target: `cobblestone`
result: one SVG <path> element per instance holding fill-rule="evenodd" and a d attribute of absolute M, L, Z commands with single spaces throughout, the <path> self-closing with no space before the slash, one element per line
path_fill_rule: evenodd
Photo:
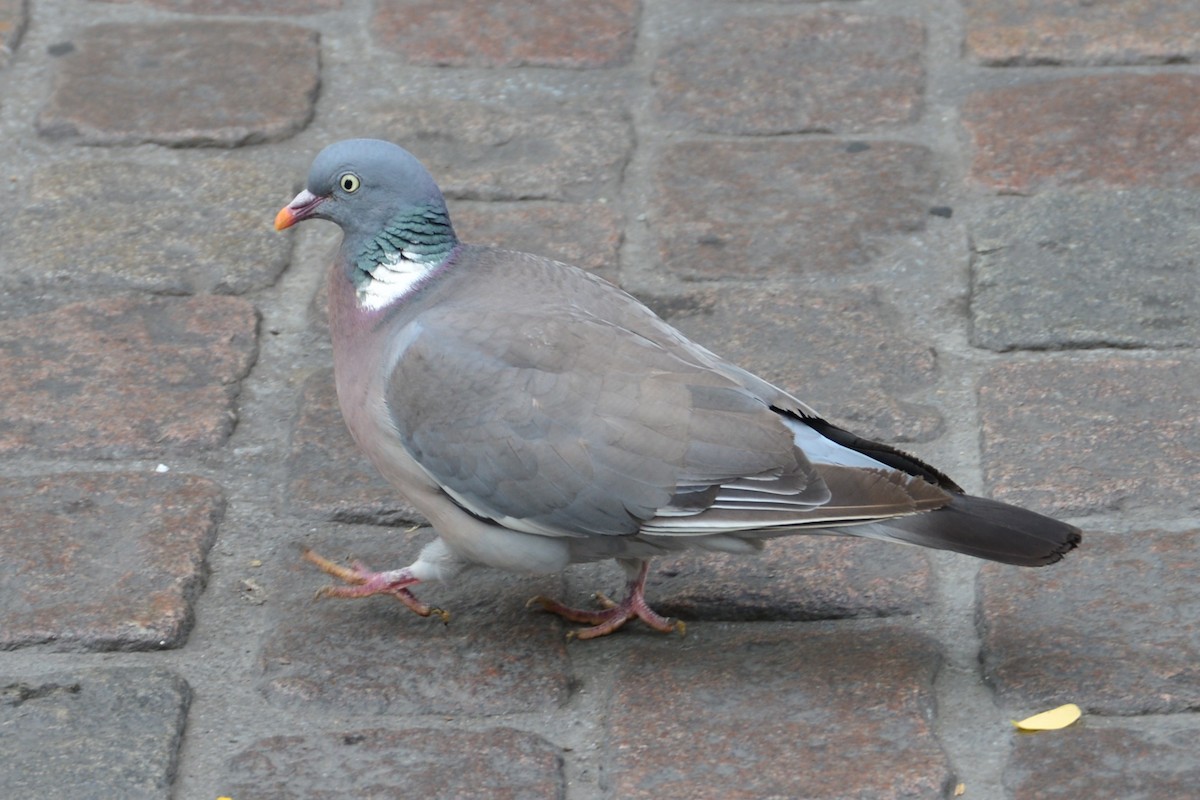
<path fill-rule="evenodd" d="M 69 138 L 93 145 L 128 145 L 150 142 L 173 146 L 217 145 L 226 147 L 281 139 L 298 132 L 311 117 L 318 84 L 318 38 L 314 32 L 295 26 L 263 23 L 181 21 L 145 24 L 104 24 L 85 29 L 74 43 L 74 51 L 63 57 L 53 92 L 37 119 L 39 133 L 54 139 Z"/>
<path fill-rule="evenodd" d="M 552 745 L 526 732 L 502 728 L 478 732 L 412 729 L 397 731 L 374 729 L 314 736 L 278 736 L 260 741 L 231 760 L 228 785 L 233 795 L 273 800 L 336 798 L 361 793 L 360 775 L 369 774 L 379 776 L 370 789 L 377 796 L 418 796 L 424 798 L 462 798 L 483 791 L 494 798 L 552 798 L 564 796 L 564 782 L 561 772 L 561 756 Z"/>
<path fill-rule="evenodd" d="M 1020 701 L 1030 708 L 1073 702 L 1093 712 L 1128 715 L 1192 709 L 1200 703 L 1200 670 L 1196 666 L 1200 650 L 1196 619 L 1200 598 L 1193 576 L 1200 561 L 1200 530 L 1180 533 L 1138 530 L 1122 533 L 1090 532 L 1087 551 L 1049 574 L 1003 570 L 985 564 L 981 576 L 981 620 L 984 631 L 983 659 L 985 674 L 996 685 L 999 696 L 1011 706 Z M 1121 591 L 1121 587 L 1139 586 L 1137 592 Z"/>
<path fill-rule="evenodd" d="M 1133 189 L 1117 192 L 1047 192 L 1020 203 L 987 206 L 979 222 L 971 226 L 973 261 L 971 308 L 972 343 L 995 350 L 1113 347 L 1178 347 L 1200 345 L 1200 323 L 1190 311 L 1200 303 L 1200 273 L 1191 266 L 1190 255 L 1200 243 L 1200 236 L 1190 223 L 1200 209 L 1200 194 L 1190 191 Z"/>
<path fill-rule="evenodd" d="M 1003 0 L 966 0 L 966 49 L 972 56 L 989 65 L 1078 64 L 1138 64 L 1194 61 L 1200 52 L 1200 38 L 1196 33 L 1200 23 L 1200 11 L 1184 0 L 1153 2 L 1146 0 L 1102 5 L 1073 3 L 1066 0 L 1007 2 Z"/>
<path fill-rule="evenodd" d="M 57 163 L 35 170 L 21 180 L 30 190 L 0 201 L 7 213 L 0 216 L 0 235 L 8 245 L 2 258 L 6 265 L 2 286 L 67 286 L 95 292 L 138 290 L 158 294 L 241 294 L 271 285 L 287 265 L 291 248 L 262 223 L 257 209 L 270 206 L 283 183 L 273 170 L 241 158 L 223 158 L 170 167 L 175 179 L 164 183 L 160 171 L 134 161 Z M 88 258 L 80 258 L 80 240 L 90 242 Z M 160 243 L 146 248 L 147 241 Z"/>
<path fill-rule="evenodd" d="M 31 679 L 12 676 L 0 676 L 0 723 L 5 733 L 5 757 L 0 763 L 0 789 L 7 797 L 119 797 L 166 800 L 170 796 L 192 691 L 181 677 L 163 669 L 89 669 Z"/>
<path fill-rule="evenodd" d="M 754 141 L 744 142 L 691 141 L 669 146 L 657 163 L 653 227 L 657 236 L 658 256 L 665 268 L 684 280 L 761 279 L 843 272 L 871 262 L 887 251 L 887 238 L 923 229 L 937 179 L 928 148 L 895 142 L 793 141 Z M 774 179 L 765 185 L 760 178 L 769 173 Z"/>
<path fill-rule="evenodd" d="M 608 753 L 614 796 L 624 798 L 673 798 L 854 797 L 909 798 L 940 796 L 953 775 L 925 720 L 939 655 L 930 643 L 896 629 L 886 632 L 819 629 L 802 638 L 749 632 L 682 643 L 657 641 L 647 644 L 622 663 L 612 704 L 613 739 Z M 809 754 L 802 769 L 790 758 L 797 750 Z M 796 665 L 803 665 L 804 681 L 796 681 Z M 703 654 L 701 658 L 679 659 L 684 652 Z M 840 723 L 850 716 L 856 720 L 851 727 Z"/>
<path fill-rule="evenodd" d="M 376 40 L 413 64 L 486 68 L 527 66 L 582 68 L 610 67 L 623 64 L 631 57 L 639 0 L 598 0 L 584 4 L 565 4 L 541 0 L 468 0 L 449 6 L 436 0 L 420 0 L 403 4 L 380 3 L 371 22 Z"/>
<path fill-rule="evenodd" d="M 141 650 L 183 646 L 194 619 L 193 602 L 204 584 L 206 555 L 213 542 L 226 503 L 218 485 L 195 476 L 124 473 L 69 473 L 37 478 L 0 479 L 0 495 L 7 512 L 0 524 L 0 544 L 5 556 L 0 572 L 6 590 L 0 597 L 0 650 L 44 643 L 57 650 Z"/>
<path fill-rule="evenodd" d="M 257 316 L 254 307 L 241 299 L 208 296 L 192 298 L 116 298 L 68 305 L 49 312 L 0 322 L 0 375 L 4 375 L 0 409 L 0 453 L 13 454 L 32 452 L 44 455 L 86 455 L 113 458 L 183 452 L 220 446 L 231 434 L 237 417 L 234 403 L 238 383 L 255 361 Z"/>
<path fill-rule="evenodd" d="M 720 18 L 705 22 L 667 42 L 653 74 L 658 108 L 666 120 L 678 126 L 708 132 L 734 134 L 775 134 L 805 132 L 858 132 L 911 121 L 919 114 L 924 83 L 921 56 L 925 33 L 919 24 L 899 18 L 834 12 Z"/>
<path fill-rule="evenodd" d="M 1129 729 L 1116 728 L 1100 730 L 1082 729 L 1070 730 L 1055 738 L 1027 736 L 1019 737 L 1004 782 L 1015 800 L 1070 800 L 1081 797 L 1145 800 L 1163 797 L 1186 797 L 1193 793 L 1200 777 L 1191 745 L 1196 731 L 1181 731 L 1170 734 L 1147 733 Z M 1052 772 L 1056 779 L 1048 781 L 1046 776 Z"/>
<path fill-rule="evenodd" d="M 1095 513 L 1139 506 L 1195 508 L 1200 487 L 1190 456 L 1200 449 L 1199 384 L 1195 379 L 1200 369 L 1193 359 L 1166 358 L 1149 360 L 1113 355 L 1102 359 L 1071 362 L 1014 363 L 996 368 L 986 375 L 980 391 L 986 483 L 997 498 L 1059 514 Z"/>
<path fill-rule="evenodd" d="M 1200 123 L 1200 110 L 1178 104 L 1178 98 L 1200 92 L 1200 75 L 1173 74 L 1085 76 L 978 92 L 967 99 L 962 108 L 963 121 L 975 147 L 971 175 L 980 185 L 1001 194 L 1030 194 L 1052 188 L 1083 187 L 1114 189 L 1142 186 L 1195 189 L 1200 183 L 1200 142 L 1192 134 Z"/>

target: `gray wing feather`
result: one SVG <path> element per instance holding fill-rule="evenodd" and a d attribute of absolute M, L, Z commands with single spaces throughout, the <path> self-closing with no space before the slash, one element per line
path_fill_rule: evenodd
<path fill-rule="evenodd" d="M 808 504 L 827 496 L 815 471 L 791 444 L 791 435 L 764 403 L 733 381 L 657 343 L 581 313 L 572 319 L 439 307 L 421 314 L 421 331 L 401 355 L 388 383 L 387 404 L 402 444 L 431 476 L 474 512 L 496 519 L 519 520 L 541 532 L 574 535 L 636 533 L 682 490 L 700 490 L 755 475 L 764 488 L 799 495 L 809 486 Z"/>
<path fill-rule="evenodd" d="M 813 417 L 816 413 L 789 394 L 692 343 L 631 297 L 585 272 L 532 256 L 483 248 L 468 249 L 459 276 L 446 284 L 444 302 L 423 303 L 418 331 L 409 338 L 388 379 L 385 401 L 399 439 L 421 467 L 466 509 L 512 528 L 549 535 L 774 535 L 781 531 L 893 518 L 946 505 L 950 496 L 928 481 L 888 468 L 843 467 L 808 460 L 782 416 Z M 521 308 L 499 307 L 500 296 L 518 296 Z"/>

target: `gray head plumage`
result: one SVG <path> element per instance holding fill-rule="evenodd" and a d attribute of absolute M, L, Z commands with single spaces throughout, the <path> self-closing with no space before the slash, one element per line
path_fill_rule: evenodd
<path fill-rule="evenodd" d="M 418 209 L 433 209 L 445 214 L 445 203 L 441 192 L 430 174 L 411 153 L 393 143 L 371 139 L 348 139 L 327 146 L 315 158 L 309 172 L 306 190 L 281 211 L 276 220 L 276 228 L 281 229 L 307 218 L 325 219 L 337 223 L 343 230 L 347 241 L 375 236 L 397 217 L 407 215 Z"/>

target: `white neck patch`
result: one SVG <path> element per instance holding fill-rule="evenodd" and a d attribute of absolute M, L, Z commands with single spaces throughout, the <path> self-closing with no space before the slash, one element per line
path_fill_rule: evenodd
<path fill-rule="evenodd" d="M 402 252 L 397 254 L 390 254 L 386 260 L 380 263 L 372 273 L 368 282 L 357 290 L 357 296 L 360 307 L 369 310 L 377 310 L 398 301 L 410 293 L 419 281 L 431 272 L 441 260 L 421 261 L 419 255 L 407 252 Z"/>

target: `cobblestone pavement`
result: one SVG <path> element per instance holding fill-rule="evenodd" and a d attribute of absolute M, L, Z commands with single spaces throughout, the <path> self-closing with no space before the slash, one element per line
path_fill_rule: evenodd
<path fill-rule="evenodd" d="M 688 798 L 1180 798 L 1200 796 L 1200 368 L 1200 5 L 1184 0 L 1108 3 L 911 0 L 820 2 L 709 0 L 0 0 L 0 499 L 0 796 L 7 798 Z M 636 293 L 691 336 L 790 389 L 844 425 L 903 445 L 943 467 L 972 490 L 1068 518 L 1086 529 L 1084 547 L 1057 567 L 1031 571 L 848 538 L 776 541 L 763 559 L 691 556 L 654 564 L 648 593 L 659 609 L 688 620 L 685 639 L 636 627 L 599 641 L 568 643 L 558 620 L 522 608 L 528 596 L 551 591 L 577 603 L 622 581 L 611 565 L 535 579 L 489 572 L 417 593 L 455 613 L 448 627 L 418 618 L 390 600 L 312 601 L 325 578 L 299 560 L 300 545 L 384 567 L 404 565 L 423 541 L 409 510 L 358 457 L 335 409 L 321 287 L 337 232 L 325 224 L 276 235 L 270 225 L 323 145 L 351 135 L 389 138 L 413 150 L 440 180 L 462 236 L 579 262 Z M 1017 735 L 1009 721 L 1068 701 L 1084 708 L 1083 721 L 1063 732 Z"/>

